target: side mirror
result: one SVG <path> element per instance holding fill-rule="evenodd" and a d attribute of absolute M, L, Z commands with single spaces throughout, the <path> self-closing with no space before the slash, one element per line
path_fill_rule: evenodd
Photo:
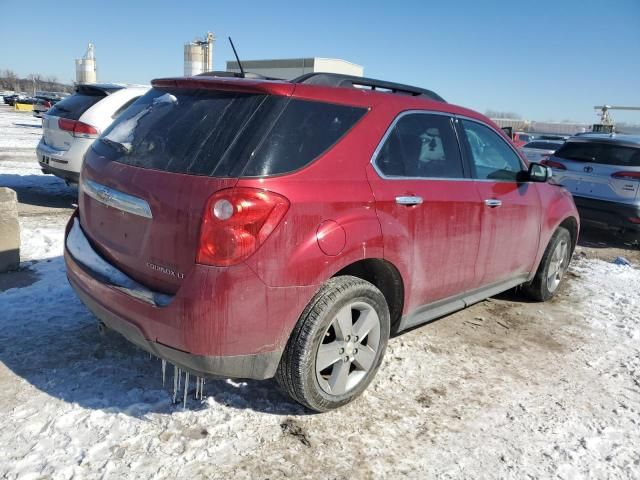
<path fill-rule="evenodd" d="M 537 163 L 530 163 L 528 173 L 528 180 L 532 182 L 539 182 L 543 183 L 547 181 L 552 176 L 552 172 L 550 168 L 544 165 Z"/>

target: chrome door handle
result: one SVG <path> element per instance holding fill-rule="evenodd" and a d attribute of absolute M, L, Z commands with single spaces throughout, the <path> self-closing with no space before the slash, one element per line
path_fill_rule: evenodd
<path fill-rule="evenodd" d="M 423 201 L 422 197 L 416 196 L 397 196 L 395 199 L 396 203 L 400 205 L 404 205 L 408 206 L 419 205 L 423 203 Z"/>
<path fill-rule="evenodd" d="M 493 208 L 499 207 L 502 205 L 502 201 L 501 200 L 493 199 L 485 199 L 484 202 L 486 206 Z"/>

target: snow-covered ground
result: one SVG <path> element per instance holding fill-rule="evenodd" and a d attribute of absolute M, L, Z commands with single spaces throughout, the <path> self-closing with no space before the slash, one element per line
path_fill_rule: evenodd
<path fill-rule="evenodd" d="M 594 258 L 591 249 L 580 248 L 561 293 L 549 304 L 527 303 L 503 295 L 392 339 L 376 381 L 360 399 L 338 411 L 312 415 L 280 393 L 273 381 L 207 381 L 204 400 L 194 400 L 192 383 L 187 408 L 172 404 L 169 389 L 162 386 L 160 363 L 118 337 L 100 337 L 95 320 L 76 297 L 67 283 L 61 254 L 66 216 L 53 209 L 21 217 L 24 268 L 32 269 L 37 279 L 31 285 L 0 292 L 0 478 L 377 478 L 640 478 L 640 270 L 635 266 L 621 266 Z M 41 199 L 70 195 L 62 183 L 39 172 L 35 160 L 0 158 L 0 187 L 19 177 L 29 177 L 27 188 L 43 189 Z M 0 109 L 0 145 L 9 144 L 7 118 L 17 115 Z M 26 143 L 14 142 L 21 150 Z"/>

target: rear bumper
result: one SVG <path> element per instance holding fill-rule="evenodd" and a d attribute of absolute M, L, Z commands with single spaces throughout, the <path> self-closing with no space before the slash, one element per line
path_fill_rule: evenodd
<path fill-rule="evenodd" d="M 157 294 L 170 299 L 164 302 L 153 302 L 141 295 L 135 296 L 112 284 L 73 257 L 66 241 L 64 254 L 69 282 L 83 302 L 105 325 L 151 353 L 167 360 L 190 372 L 201 376 L 263 379 L 273 377 L 290 333 L 304 307 L 315 292 L 316 287 L 268 287 L 245 264 L 224 268 L 197 265 L 186 275 L 180 288 L 173 296 Z"/>
<path fill-rule="evenodd" d="M 88 294 L 69 277 L 70 283 L 83 303 L 88 307 L 90 311 L 110 329 L 122 335 L 128 340 L 146 351 L 175 365 L 195 375 L 207 377 L 264 379 L 274 377 L 283 351 L 277 351 L 255 354 L 227 356 L 194 355 L 147 339 L 141 330 L 134 324 L 120 317 L 108 309 Z"/>
<path fill-rule="evenodd" d="M 39 162 L 42 172 L 46 174 L 52 174 L 70 183 L 79 184 L 79 173 L 61 169 L 57 168 L 45 163 L 42 159 L 42 156 L 39 156 Z"/>
<path fill-rule="evenodd" d="M 80 138 L 76 138 L 72 141 L 68 150 L 58 150 L 48 145 L 41 139 L 36 149 L 37 158 L 43 172 L 53 174 L 69 182 L 78 183 L 81 168 L 84 155 L 91 144 L 93 140 Z"/>
<path fill-rule="evenodd" d="M 629 218 L 640 218 L 640 205 L 626 204 L 582 197 L 574 195 L 574 200 L 579 212 L 581 219 L 585 222 L 589 222 L 615 228 L 621 228 L 640 232 L 640 223 L 633 223 Z"/>

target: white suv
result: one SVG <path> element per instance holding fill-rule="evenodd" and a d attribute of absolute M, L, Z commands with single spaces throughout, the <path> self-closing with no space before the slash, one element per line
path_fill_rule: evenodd
<path fill-rule="evenodd" d="M 95 139 L 129 106 L 150 89 L 145 86 L 126 86 L 115 84 L 83 84 L 76 86 L 75 93 L 59 102 L 43 116 L 43 135 L 36 150 L 37 158 L 44 173 L 56 175 L 68 183 L 77 184 L 84 155 Z"/>
<path fill-rule="evenodd" d="M 554 181 L 559 183 L 572 193 L 582 220 L 632 232 L 640 233 L 640 136 L 611 134 L 587 134 L 568 139 L 555 153 L 542 163 L 552 168 Z"/>

